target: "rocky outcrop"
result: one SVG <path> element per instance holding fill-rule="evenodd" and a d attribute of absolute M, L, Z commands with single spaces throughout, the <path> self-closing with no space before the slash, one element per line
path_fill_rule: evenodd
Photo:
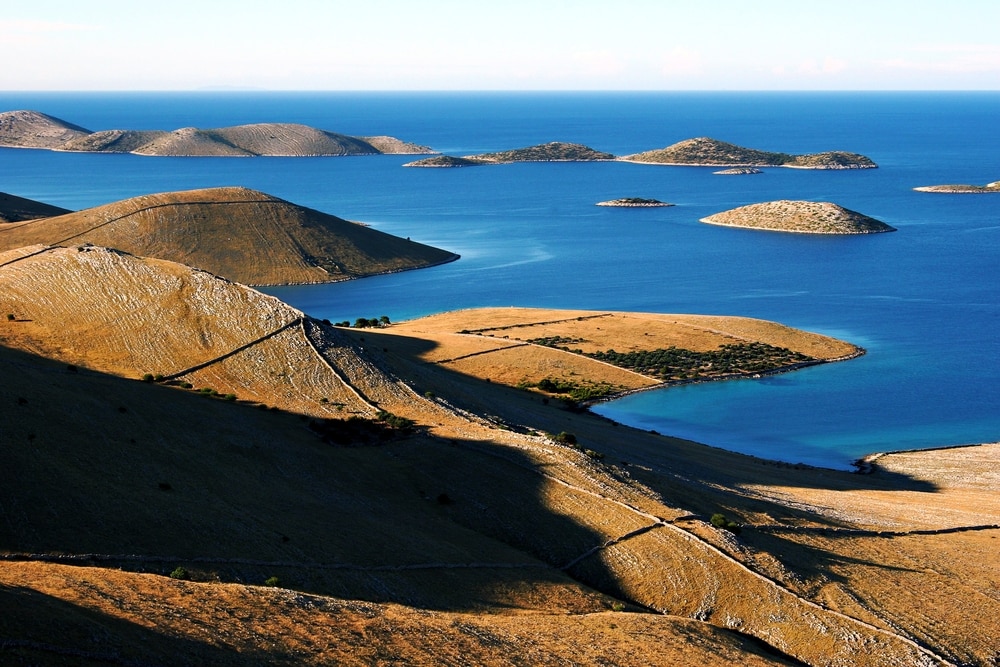
<path fill-rule="evenodd" d="M 641 207 L 645 208 L 674 206 L 674 204 L 663 202 L 655 199 L 651 199 L 634 197 L 629 197 L 599 202 L 595 205 L 609 207 Z"/>
<path fill-rule="evenodd" d="M 764 230 L 816 234 L 865 234 L 894 231 L 894 228 L 873 218 L 828 202 L 819 202 L 780 200 L 741 207 L 702 218 L 701 222 L 718 225 Z"/>
<path fill-rule="evenodd" d="M 995 193 L 1000 193 L 1000 181 L 996 181 L 982 186 L 975 185 L 957 184 L 922 186 L 913 188 L 915 191 L 924 192 L 954 194 L 972 194 Z"/>
<path fill-rule="evenodd" d="M 740 168 L 733 168 L 716 171 L 712 174 L 721 175 L 747 175 L 760 174 L 764 173 L 761 169 L 754 167 L 744 167 Z"/>

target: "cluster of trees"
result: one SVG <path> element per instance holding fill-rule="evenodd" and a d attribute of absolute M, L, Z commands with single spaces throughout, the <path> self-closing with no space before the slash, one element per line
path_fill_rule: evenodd
<path fill-rule="evenodd" d="M 390 317 L 384 315 L 378 318 L 365 318 L 361 317 L 357 318 L 353 324 L 353 326 L 349 320 L 333 323 L 334 326 L 349 328 L 377 328 L 391 325 Z M 323 321 L 329 323 L 328 319 Z"/>
<path fill-rule="evenodd" d="M 573 338 L 562 336 L 552 336 L 548 337 L 545 337 L 526 340 L 526 342 L 549 347 L 563 349 L 565 348 L 559 347 L 571 343 L 576 343 L 583 342 L 583 339 Z"/>
<path fill-rule="evenodd" d="M 587 356 L 628 369 L 665 380 L 693 379 L 723 375 L 758 373 L 793 364 L 814 361 L 812 357 L 785 348 L 757 342 L 722 345 L 718 350 L 700 352 L 673 347 L 662 349 L 621 353 L 611 350 L 587 354 Z"/>
<path fill-rule="evenodd" d="M 547 377 L 539 381 L 535 386 L 542 391 L 553 394 L 565 394 L 575 401 L 583 401 L 600 399 L 614 392 L 615 388 L 609 384 L 605 383 L 583 385 L 562 379 L 553 379 Z"/>

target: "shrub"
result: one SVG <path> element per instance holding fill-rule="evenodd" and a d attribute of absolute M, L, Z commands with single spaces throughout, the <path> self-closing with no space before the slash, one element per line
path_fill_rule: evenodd
<path fill-rule="evenodd" d="M 280 579 L 276 576 L 271 576 L 265 580 L 264 585 L 271 587 L 276 587 L 280 585 Z"/>
<path fill-rule="evenodd" d="M 153 374 L 149 373 L 145 373 L 142 377 L 142 381 L 145 382 L 153 382 L 154 378 Z"/>
<path fill-rule="evenodd" d="M 181 580 L 185 580 L 189 579 L 189 574 L 187 570 L 182 566 L 178 566 L 169 574 L 170 578 Z"/>
<path fill-rule="evenodd" d="M 735 534 L 740 533 L 740 525 L 730 520 L 722 513 L 715 513 L 710 518 L 710 523 L 717 528 L 727 530 Z"/>
<path fill-rule="evenodd" d="M 14 321 L 16 320 L 16 316 L 12 313 L 8 313 L 10 314 L 7 314 L 7 320 L 10 321 Z"/>
<path fill-rule="evenodd" d="M 563 444 L 572 445 L 577 445 L 577 439 L 574 434 L 563 431 L 558 434 L 552 438 L 555 442 Z"/>

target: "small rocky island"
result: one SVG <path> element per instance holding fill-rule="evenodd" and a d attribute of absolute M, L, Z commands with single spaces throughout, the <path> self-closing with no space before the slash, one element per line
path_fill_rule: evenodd
<path fill-rule="evenodd" d="M 873 218 L 828 202 L 779 200 L 740 207 L 703 218 L 701 222 L 717 225 L 774 231 L 817 234 L 868 234 L 895 231 L 895 228 Z"/>
<path fill-rule="evenodd" d="M 782 167 L 823 170 L 877 168 L 876 164 L 869 158 L 860 154 L 837 151 L 798 155 L 746 148 L 707 137 L 700 137 L 682 141 L 662 149 L 648 151 L 621 157 L 623 161 L 651 164 L 686 166 L 757 167 Z"/>
<path fill-rule="evenodd" d="M 599 151 L 581 144 L 558 142 L 549 142 L 544 144 L 504 151 L 471 155 L 462 157 L 440 156 L 420 160 L 402 165 L 408 167 L 453 167 L 476 166 L 490 164 L 506 164 L 518 162 L 563 162 L 608 161 L 617 159 L 613 154 Z"/>
<path fill-rule="evenodd" d="M 387 136 L 354 137 L 291 123 L 262 123 L 211 129 L 183 128 L 171 131 L 155 130 L 105 130 L 95 132 L 37 111 L 21 110 L 0 113 L 0 146 L 45 149 L 70 152 L 129 153 L 152 156 L 223 156 L 227 157 L 274 156 L 330 156 L 392 154 L 427 154 L 435 152 L 429 148 Z"/>
<path fill-rule="evenodd" d="M 673 204 L 653 199 L 633 197 L 626 197 L 617 199 L 599 202 L 595 205 L 609 207 L 629 207 L 642 208 L 665 207 L 675 206 Z"/>
<path fill-rule="evenodd" d="M 761 169 L 754 167 L 741 167 L 737 168 L 731 168 L 713 172 L 716 175 L 751 175 L 764 173 Z"/>
<path fill-rule="evenodd" d="M 954 194 L 972 194 L 995 193 L 1000 193 L 1000 181 L 996 181 L 983 186 L 962 184 L 953 184 L 914 187 L 914 191 L 924 192 Z"/>

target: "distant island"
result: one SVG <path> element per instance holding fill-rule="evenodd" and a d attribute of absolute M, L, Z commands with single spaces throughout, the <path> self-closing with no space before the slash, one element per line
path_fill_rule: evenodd
<path fill-rule="evenodd" d="M 746 148 L 706 137 L 700 137 L 682 141 L 662 149 L 648 151 L 621 157 L 622 161 L 642 163 L 684 166 L 765 167 L 784 167 L 820 170 L 877 168 L 876 164 L 866 156 L 840 151 L 832 151 L 814 154 L 797 155 Z"/>
<path fill-rule="evenodd" d="M 701 222 L 718 225 L 773 231 L 819 234 L 868 234 L 895 231 L 893 227 L 873 218 L 828 202 L 819 202 L 781 200 L 739 207 L 703 218 Z"/>
<path fill-rule="evenodd" d="M 86 244 L 115 248 L 138 256 L 152 257 L 183 263 L 244 284 L 263 285 L 325 283 L 437 265 L 459 259 L 457 254 L 398 237 L 312 209 L 306 208 L 257 191 L 240 187 L 227 187 L 146 195 L 58 216 L 2 225 L 0 251 L 35 245 L 59 246 Z"/>
<path fill-rule="evenodd" d="M 954 194 L 971 194 L 994 193 L 1000 193 L 1000 181 L 995 181 L 984 186 L 960 184 L 950 184 L 944 185 L 922 186 L 913 188 L 915 191 L 924 192 Z"/>
<path fill-rule="evenodd" d="M 667 207 L 674 206 L 674 204 L 663 202 L 655 199 L 651 199 L 634 197 L 627 197 L 606 201 L 598 202 L 596 206 L 615 207 Z"/>
<path fill-rule="evenodd" d="M 426 154 L 435 152 L 429 148 L 386 136 L 354 137 L 291 123 L 261 123 L 213 129 L 183 128 L 172 131 L 154 130 L 128 130 L 114 129 L 94 132 L 60 119 L 36 111 L 19 110 L 0 113 L 0 147 L 30 148 L 72 152 L 129 153 L 151 156 L 213 156 L 236 157 L 269 156 L 334 156 L 388 154 Z"/>
<path fill-rule="evenodd" d="M 506 164 L 518 162 L 567 162 L 590 161 L 611 161 L 617 159 L 613 154 L 599 151 L 581 144 L 558 142 L 550 142 L 528 147 L 504 151 L 471 155 L 462 157 L 440 156 L 420 160 L 402 165 L 408 167 L 453 167 L 476 166 L 491 164 Z"/>
<path fill-rule="evenodd" d="M 737 168 L 731 168 L 713 172 L 713 174 L 720 175 L 751 175 L 764 173 L 761 169 L 754 167 L 739 167 Z"/>

